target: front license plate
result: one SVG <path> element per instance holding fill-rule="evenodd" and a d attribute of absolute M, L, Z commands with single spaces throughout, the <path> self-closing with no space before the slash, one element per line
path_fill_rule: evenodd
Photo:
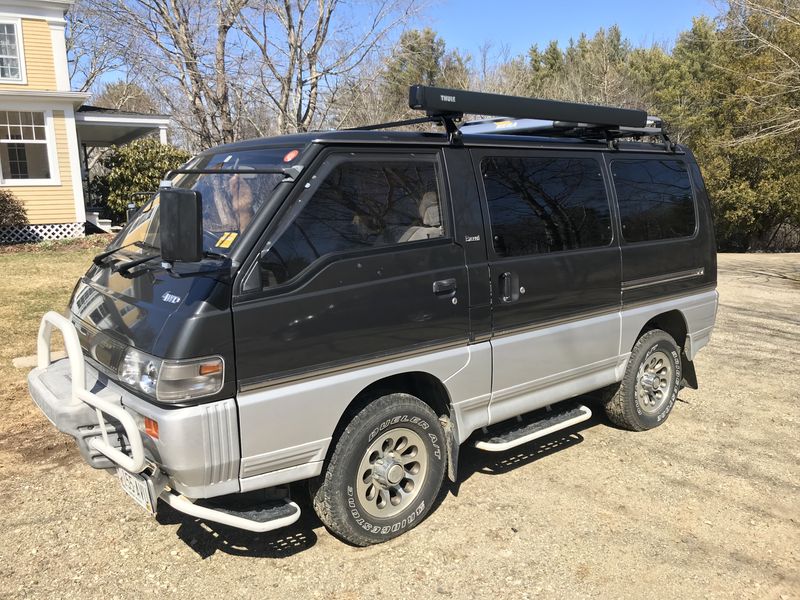
<path fill-rule="evenodd" d="M 156 501 L 152 486 L 149 484 L 148 480 L 139 475 L 133 474 L 119 467 L 117 471 L 120 482 L 123 489 L 134 501 L 151 514 L 155 515 L 156 509 Z"/>

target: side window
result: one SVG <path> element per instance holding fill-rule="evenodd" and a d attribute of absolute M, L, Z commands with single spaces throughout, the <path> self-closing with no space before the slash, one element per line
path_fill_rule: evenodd
<path fill-rule="evenodd" d="M 20 38 L 18 29 L 19 21 L 13 22 L 5 21 L 7 22 L 0 22 L 0 82 L 10 81 L 11 82 L 20 82 L 24 83 L 24 76 L 21 62 L 20 47 Z"/>
<path fill-rule="evenodd" d="M 612 239 L 610 209 L 599 165 L 595 159 L 587 158 L 522 157 L 488 157 L 482 160 L 481 166 L 489 210 L 495 251 L 501 256 L 518 256 L 608 245 Z"/>
<path fill-rule="evenodd" d="M 444 233 L 438 181 L 438 166 L 434 160 L 400 160 L 389 158 L 380 161 L 354 159 L 339 163 L 325 177 L 301 211 L 279 236 L 261 261 L 262 281 L 265 286 L 281 284 L 302 272 L 318 259 L 328 254 L 368 249 L 374 247 L 412 242 L 442 237 Z"/>
<path fill-rule="evenodd" d="M 628 242 L 635 242 L 685 237 L 692 235 L 695 229 L 695 210 L 690 180 L 685 163 L 679 160 L 664 160 L 641 159 L 637 160 L 616 160 L 612 162 L 612 172 L 619 207 L 623 239 Z"/>

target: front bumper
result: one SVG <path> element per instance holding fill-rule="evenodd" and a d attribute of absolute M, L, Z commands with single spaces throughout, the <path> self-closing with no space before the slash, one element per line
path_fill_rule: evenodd
<path fill-rule="evenodd" d="M 190 498 L 205 498 L 240 492 L 238 475 L 240 458 L 236 401 L 230 399 L 184 408 L 161 408 L 140 398 L 112 382 L 85 361 L 74 326 L 63 316 L 50 312 L 43 319 L 38 341 L 38 367 L 30 372 L 28 380 L 30 394 L 41 410 L 58 429 L 74 438 L 85 461 L 95 468 L 102 469 L 121 467 L 133 473 L 156 467 L 167 477 L 167 483 L 171 489 Z M 50 363 L 50 334 L 54 326 L 62 331 L 69 358 Z M 143 433 L 145 416 L 158 422 L 158 440 Z"/>

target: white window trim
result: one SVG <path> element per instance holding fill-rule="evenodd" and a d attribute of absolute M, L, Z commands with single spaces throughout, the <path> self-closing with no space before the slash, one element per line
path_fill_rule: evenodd
<path fill-rule="evenodd" d="M 7 179 L 2 172 L 2 167 L 0 164 L 0 187 L 18 187 L 41 186 L 61 186 L 60 173 L 60 167 L 57 154 L 54 120 L 51 109 L 42 111 L 31 111 L 34 112 L 43 112 L 45 116 L 45 140 L 47 147 L 48 164 L 50 173 L 50 178 L 28 179 Z M 18 140 L 19 143 L 26 143 L 28 140 Z M 15 109 L 2 109 L 12 111 Z"/>
<path fill-rule="evenodd" d="M 17 43 L 20 77 L 19 79 L 0 78 L 0 84 L 27 85 L 27 73 L 24 50 L 24 44 L 22 28 L 22 22 L 21 18 L 10 18 L 0 16 L 0 24 L 10 24 L 15 27 L 15 31 Z"/>

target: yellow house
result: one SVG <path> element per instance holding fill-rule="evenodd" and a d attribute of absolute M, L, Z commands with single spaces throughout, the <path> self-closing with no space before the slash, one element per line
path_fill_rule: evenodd
<path fill-rule="evenodd" d="M 0 2 L 0 188 L 9 189 L 24 205 L 30 224 L 0 229 L 0 243 L 8 243 L 83 236 L 86 219 L 84 184 L 87 176 L 82 160 L 87 146 L 104 146 L 124 143 L 153 132 L 159 132 L 164 143 L 169 118 L 162 115 L 142 115 L 84 106 L 90 94 L 71 91 L 65 39 L 65 14 L 73 0 L 19 0 L 12 3 Z"/>

